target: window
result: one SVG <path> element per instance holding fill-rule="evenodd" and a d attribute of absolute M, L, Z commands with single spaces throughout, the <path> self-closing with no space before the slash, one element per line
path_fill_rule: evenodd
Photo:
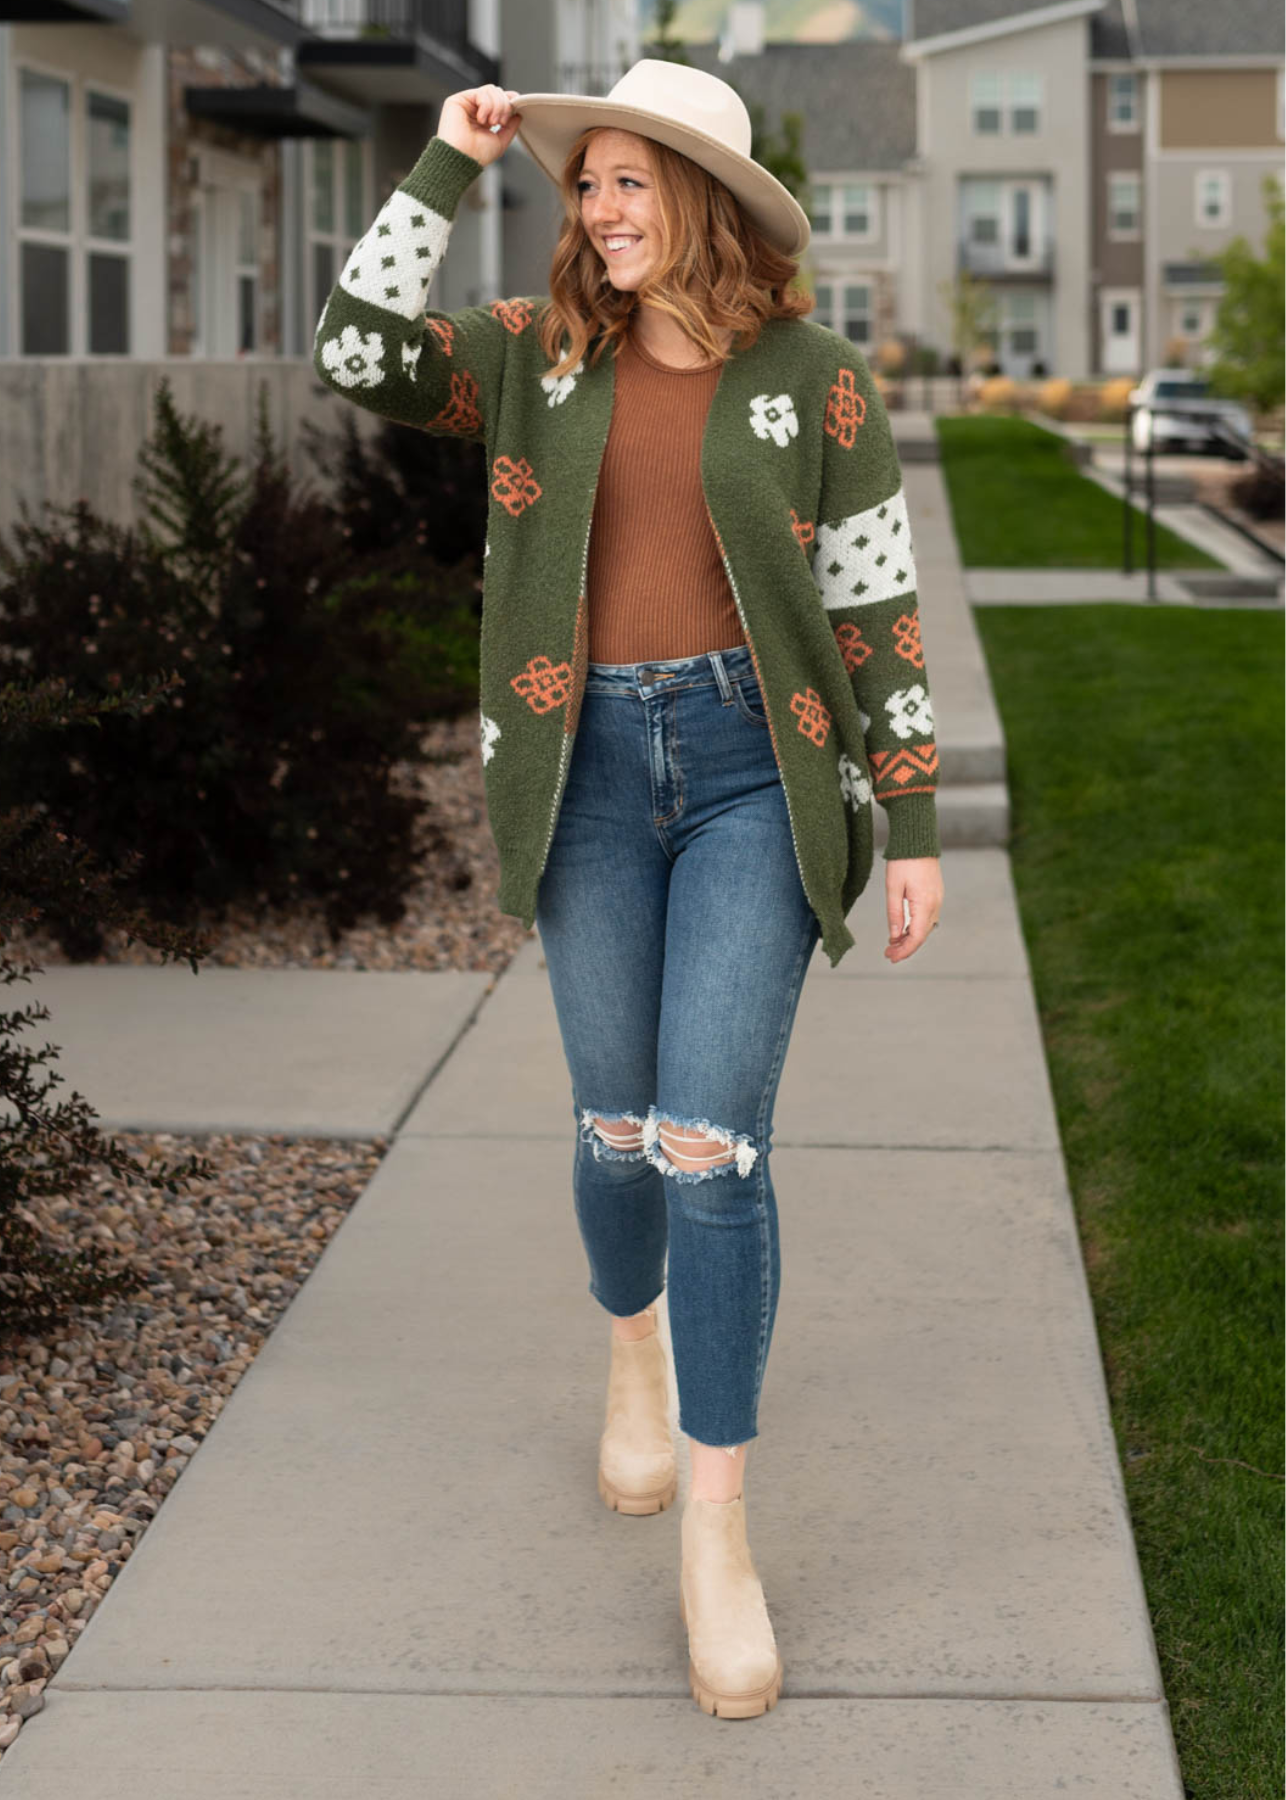
<path fill-rule="evenodd" d="M 873 236 L 872 215 L 872 190 L 865 184 L 844 186 L 844 235 L 865 238 Z"/>
<path fill-rule="evenodd" d="M 1018 356 L 1034 356 L 1040 347 L 1035 295 L 1016 293 L 1008 296 L 1005 305 L 1005 322 L 1009 353 Z"/>
<path fill-rule="evenodd" d="M 870 283 L 837 283 L 831 279 L 816 283 L 814 316 L 818 323 L 825 324 L 858 345 L 870 344 L 872 338 L 874 290 Z M 842 292 L 842 311 L 838 310 L 838 297 Z"/>
<path fill-rule="evenodd" d="M 1010 75 L 1008 88 L 1010 129 L 1014 135 L 1036 133 L 1040 127 L 1041 85 L 1039 75 Z"/>
<path fill-rule="evenodd" d="M 1180 401 L 1185 400 L 1197 400 L 1207 398 L 1209 394 L 1208 384 L 1203 380 L 1160 379 L 1156 383 L 1154 389 L 1154 398 L 1160 400 Z"/>
<path fill-rule="evenodd" d="M 310 269 L 313 291 L 309 308 L 310 317 L 318 318 L 352 248 L 369 222 L 370 212 L 366 200 L 366 163 L 364 143 L 339 139 L 316 139 L 310 141 L 311 195 L 308 210 L 310 225 Z"/>
<path fill-rule="evenodd" d="M 1137 239 L 1140 234 L 1140 176 L 1136 173 L 1115 173 L 1108 176 L 1108 236 L 1115 240 Z"/>
<path fill-rule="evenodd" d="M 1034 74 L 1011 74 L 1004 78 L 997 74 L 974 74 L 971 85 L 971 111 L 973 132 L 980 135 L 999 135 L 1007 128 L 1012 135 L 1029 135 L 1039 131 L 1042 99 L 1041 76 Z"/>
<path fill-rule="evenodd" d="M 1116 336 L 1124 336 L 1130 334 L 1132 330 L 1132 308 L 1128 302 L 1115 302 L 1110 309 L 1110 332 Z"/>
<path fill-rule="evenodd" d="M 1200 227 L 1215 228 L 1227 226 L 1231 221 L 1231 181 L 1228 171 L 1199 171 L 1195 179 L 1195 200 L 1196 222 Z"/>
<path fill-rule="evenodd" d="M 240 189 L 237 196 L 239 208 L 238 227 L 238 247 L 236 268 L 238 328 L 237 343 L 239 353 L 253 352 L 259 347 L 258 316 L 259 274 L 258 237 L 259 194 L 254 190 Z"/>
<path fill-rule="evenodd" d="M 1107 124 L 1109 131 L 1121 133 L 1137 131 L 1139 125 L 1138 92 L 1138 77 L 1132 73 L 1113 73 L 1107 77 Z"/>
<path fill-rule="evenodd" d="M 997 245 L 1000 240 L 1001 188 L 998 182 L 970 181 L 965 187 L 966 235 L 969 242 L 976 245 Z"/>
<path fill-rule="evenodd" d="M 24 67 L 19 70 L 19 352 L 25 355 L 128 354 L 130 346 L 129 302 L 132 261 L 131 114 L 129 101 L 86 87 L 78 100 L 71 80 Z"/>
<path fill-rule="evenodd" d="M 23 68 L 20 83 L 21 192 L 19 222 L 22 315 L 20 349 L 24 355 L 62 355 L 70 352 L 71 220 L 71 83 Z"/>
<path fill-rule="evenodd" d="M 877 235 L 879 230 L 879 197 L 877 188 L 867 183 L 848 184 L 822 183 L 817 185 L 811 215 L 815 235 L 866 241 Z"/>
<path fill-rule="evenodd" d="M 972 113 L 973 129 L 976 134 L 999 135 L 1002 125 L 1001 98 L 1001 80 L 998 75 L 976 74 L 972 83 Z"/>
<path fill-rule="evenodd" d="M 130 113 L 128 103 L 90 90 L 87 96 L 88 107 L 87 236 L 88 258 L 89 337 L 87 347 L 90 354 L 128 354 L 129 344 L 129 315 L 128 311 L 130 215 Z"/>
<path fill-rule="evenodd" d="M 841 332 L 853 343 L 864 345 L 870 341 L 871 329 L 871 288 L 864 284 L 845 284 L 844 291 L 845 310 Z"/>

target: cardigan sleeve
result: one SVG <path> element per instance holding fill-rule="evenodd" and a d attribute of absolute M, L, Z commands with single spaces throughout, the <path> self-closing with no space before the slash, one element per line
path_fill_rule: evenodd
<path fill-rule="evenodd" d="M 860 349 L 836 333 L 830 333 L 822 480 L 811 569 L 848 672 L 860 714 L 876 800 L 884 806 L 889 824 L 885 860 L 940 855 L 936 805 L 938 762 L 928 678 L 920 629 L 915 565 L 900 466 L 886 409 Z"/>
<path fill-rule="evenodd" d="M 426 311 L 424 302 L 432 276 L 443 258 L 459 202 L 484 165 L 435 134 L 404 181 L 392 193 L 352 251 L 328 299 L 315 331 L 312 362 L 320 379 L 335 392 L 369 411 L 431 432 L 482 441 L 498 406 L 507 338 L 520 312 L 528 323 L 528 301 L 498 301 L 449 313 Z"/>

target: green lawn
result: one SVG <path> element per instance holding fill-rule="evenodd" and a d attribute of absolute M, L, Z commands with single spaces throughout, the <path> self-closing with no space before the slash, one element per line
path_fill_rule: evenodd
<path fill-rule="evenodd" d="M 964 415 L 937 419 L 943 466 L 963 561 L 967 568 L 1120 568 L 1123 545 L 1122 504 L 1077 471 L 1065 440 L 1021 418 Z M 1218 568 L 1223 566 L 1162 527 L 1157 528 L 1157 565 L 1163 568 Z M 1135 565 L 1142 566 L 1146 551 L 1144 515 L 1135 512 Z"/>
<path fill-rule="evenodd" d="M 1186 1788 L 1202 1800 L 1279 1800 L 1282 1792 L 1282 930 L 1282 615 L 1247 610 L 977 606 L 975 611 L 1007 737 L 1013 807 L 1012 860 L 1132 1517 Z"/>

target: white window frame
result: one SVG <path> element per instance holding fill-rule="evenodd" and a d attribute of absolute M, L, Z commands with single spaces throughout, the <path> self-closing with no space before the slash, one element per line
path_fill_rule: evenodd
<path fill-rule="evenodd" d="M 874 277 L 858 272 L 829 273 L 817 279 L 814 292 L 815 305 L 813 317 L 842 336 L 849 336 L 846 327 L 848 313 L 846 289 L 864 287 L 868 295 L 868 309 L 866 315 L 868 327 L 866 338 L 851 339 L 864 351 L 869 351 L 874 341 L 877 301 L 877 285 Z"/>
<path fill-rule="evenodd" d="M 971 77 L 970 92 L 970 122 L 973 135 L 989 137 L 1003 136 L 1005 131 L 1005 103 L 1004 82 L 1002 76 L 997 72 L 978 71 Z M 984 111 L 989 113 L 996 112 L 996 129 L 982 128 L 978 122 L 978 114 Z"/>
<path fill-rule="evenodd" d="M 330 246 L 333 252 L 333 280 L 337 281 L 352 249 L 370 224 L 376 210 L 371 201 L 371 160 L 369 140 L 337 137 L 326 140 L 342 154 L 331 152 L 337 169 L 333 192 L 334 202 L 331 231 L 320 231 L 315 226 L 316 151 L 318 139 L 305 139 L 305 154 L 303 159 L 302 204 L 304 219 L 306 317 L 319 319 L 330 292 L 315 293 L 315 246 L 320 243 Z M 347 214 L 347 185 L 343 165 L 354 152 L 360 160 L 361 221 L 355 232 L 350 229 Z"/>
<path fill-rule="evenodd" d="M 1196 226 L 1200 229 L 1219 230 L 1228 228 L 1232 222 L 1232 188 L 1231 173 L 1226 169 L 1199 169 L 1194 176 L 1194 213 Z M 1206 183 L 1217 183 L 1221 199 L 1219 217 L 1213 219 L 1205 217 L 1203 208 L 1204 188 Z"/>
<path fill-rule="evenodd" d="M 133 355 L 137 332 L 135 283 L 140 185 L 136 94 L 96 78 L 25 56 L 14 61 L 11 93 L 14 124 L 13 185 L 10 192 L 15 244 L 13 299 L 14 345 L 17 356 L 103 357 L 118 361 Z M 24 72 L 60 83 L 69 91 L 68 124 L 68 226 L 64 230 L 25 225 L 22 220 L 22 79 Z M 89 100 L 92 92 L 124 104 L 129 114 L 128 180 L 129 184 L 129 236 L 124 239 L 101 238 L 90 234 L 88 181 Z M 54 352 L 27 352 L 22 349 L 25 324 L 23 316 L 22 256 L 25 243 L 64 250 L 68 260 L 68 310 L 66 350 Z M 124 351 L 90 352 L 89 277 L 90 257 L 96 254 L 112 255 L 125 263 L 126 345 Z"/>
<path fill-rule="evenodd" d="M 976 71 L 970 79 L 970 126 L 973 136 L 980 137 L 1034 138 L 1043 131 L 1045 117 L 1044 77 L 1036 71 L 999 73 L 994 71 Z M 1032 110 L 1036 116 L 1033 129 L 1020 131 L 1015 127 L 1014 116 L 1018 110 Z M 996 130 L 980 128 L 978 121 L 980 112 L 997 113 Z"/>
<path fill-rule="evenodd" d="M 1138 73 L 1128 70 L 1110 71 L 1106 77 L 1106 127 L 1108 132 L 1114 134 L 1137 134 L 1141 127 L 1140 88 Z M 1128 118 L 1121 118 L 1115 111 L 1114 84 L 1118 82 L 1129 82 L 1131 99 Z"/>
<path fill-rule="evenodd" d="M 829 226 L 814 225 L 814 235 L 819 239 L 828 242 L 868 245 L 879 237 L 882 229 L 881 190 L 879 184 L 869 180 L 835 179 L 814 183 L 814 213 L 823 210 L 819 205 L 819 197 L 824 191 L 828 198 L 824 210 L 829 219 Z M 867 226 L 863 232 L 849 231 L 846 227 L 847 206 L 846 193 L 854 189 L 864 190 L 866 197 Z"/>
<path fill-rule="evenodd" d="M 1120 242 L 1138 241 L 1141 236 L 1142 186 L 1141 175 L 1136 171 L 1110 171 L 1107 176 L 1107 236 L 1109 241 Z M 1132 213 L 1134 222 L 1131 227 L 1121 227 L 1117 222 L 1118 213 L 1123 210 L 1114 191 L 1122 184 L 1131 184 L 1133 191 L 1133 204 L 1129 209 Z"/>
<path fill-rule="evenodd" d="M 1042 132 L 1044 121 L 1044 85 L 1042 76 L 1038 73 L 1012 73 L 1007 76 L 1005 85 L 1006 95 L 1005 116 L 1009 135 L 1016 137 L 1036 137 Z M 1030 131 L 1019 131 L 1014 122 L 1014 115 L 1019 109 L 1034 111 L 1035 123 Z M 1034 94 L 1034 100 L 1030 98 L 1018 99 L 1017 94 L 1021 91 Z"/>

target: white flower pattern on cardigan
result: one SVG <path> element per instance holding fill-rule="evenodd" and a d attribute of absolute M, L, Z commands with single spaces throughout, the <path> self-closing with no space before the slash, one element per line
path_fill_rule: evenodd
<path fill-rule="evenodd" d="M 906 739 L 918 733 L 931 737 L 934 729 L 932 706 L 923 684 L 915 684 L 905 689 L 897 690 L 888 696 L 884 703 L 889 714 L 891 727 L 899 738 Z"/>
<path fill-rule="evenodd" d="M 548 376 L 540 376 L 540 384 L 547 394 L 549 406 L 561 405 L 574 390 L 576 383 L 576 378 L 584 369 L 583 357 L 570 372 L 560 377 Z"/>
<path fill-rule="evenodd" d="M 337 383 L 345 389 L 379 385 L 384 375 L 382 360 L 384 346 L 381 336 L 374 331 L 364 336 L 354 325 L 347 325 L 339 336 L 328 340 L 321 347 L 321 361 Z"/>
<path fill-rule="evenodd" d="M 762 395 L 755 396 L 750 402 L 750 423 L 757 437 L 761 439 L 771 438 L 780 447 L 785 447 L 798 434 L 799 425 L 793 399 L 787 392 L 773 397 Z"/>

